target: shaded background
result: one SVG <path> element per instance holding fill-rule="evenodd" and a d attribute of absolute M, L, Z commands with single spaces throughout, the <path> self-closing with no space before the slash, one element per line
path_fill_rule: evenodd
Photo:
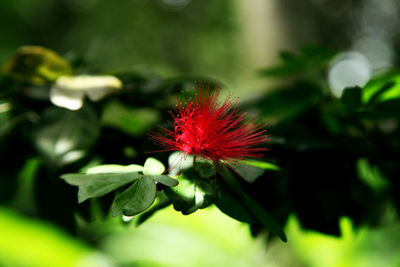
<path fill-rule="evenodd" d="M 389 66 L 397 61 L 396 52 L 398 48 L 398 3 L 394 0 L 375 1 L 371 0 L 357 0 L 263 1 L 226 0 L 210 1 L 182 0 L 132 0 L 128 1 L 76 0 L 35 0 L 29 1 L 17 0 L 0 3 L 1 36 L 0 62 L 4 62 L 18 46 L 32 44 L 46 46 L 71 58 L 78 57 L 88 62 L 91 69 L 99 69 L 106 71 L 141 69 L 153 71 L 167 77 L 179 75 L 201 75 L 213 77 L 229 85 L 234 90 L 254 90 L 264 86 L 254 75 L 256 68 L 270 66 L 277 62 L 277 51 L 290 49 L 294 51 L 302 44 L 309 43 L 323 44 L 335 49 L 360 51 L 366 55 L 375 69 L 381 69 Z"/>
<path fill-rule="evenodd" d="M 260 78 L 257 74 L 258 69 L 275 65 L 278 61 L 278 51 L 283 50 L 297 51 L 302 44 L 318 43 L 337 51 L 358 51 L 367 57 L 372 73 L 378 73 L 398 65 L 399 37 L 398 23 L 399 5 L 396 0 L 347 0 L 341 1 L 327 0 L 297 1 L 215 0 L 148 0 L 113 1 L 95 0 L 16 0 L 0 2 L 0 63 L 3 64 L 21 45 L 39 45 L 51 48 L 79 66 L 78 71 L 93 74 L 132 71 L 157 74 L 164 78 L 187 77 L 208 77 L 222 82 L 235 94 L 245 100 L 256 98 L 278 82 L 287 82 Z M 366 228 L 353 232 L 351 225 L 345 218 L 341 222 L 342 237 L 326 236 L 318 233 L 301 231 L 295 218 L 289 220 L 287 231 L 290 240 L 287 245 L 274 240 L 266 246 L 260 239 L 252 239 L 247 228 L 237 222 L 227 218 L 216 210 L 204 211 L 185 217 L 170 210 L 163 211 L 140 228 L 122 227 L 100 222 L 93 228 L 109 234 L 97 244 L 76 239 L 43 221 L 31 221 L 5 208 L 0 213 L 0 229 L 8 229 L 9 236 L 2 234 L 0 238 L 0 263 L 24 266 L 60 266 L 87 260 L 91 264 L 79 263 L 83 266 L 108 266 L 108 261 L 116 261 L 123 266 L 198 266 L 399 266 L 400 258 L 397 252 L 400 248 L 399 225 L 392 225 L 379 230 Z M 48 247 L 34 247 L 26 239 L 30 235 L 32 240 L 38 239 Z M 20 247 L 21 242 L 28 246 L 25 250 Z M 54 253 L 43 253 L 53 247 Z M 158 248 L 153 244 L 165 244 Z"/>

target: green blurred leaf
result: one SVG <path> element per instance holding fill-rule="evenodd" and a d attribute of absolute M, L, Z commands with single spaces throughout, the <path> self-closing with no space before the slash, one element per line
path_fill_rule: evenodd
<path fill-rule="evenodd" d="M 142 136 L 146 134 L 148 130 L 156 125 L 160 120 L 160 115 L 158 111 L 154 109 L 148 108 L 136 108 L 128 107 L 116 101 L 106 104 L 103 112 L 101 120 L 102 124 L 108 126 L 115 128 L 133 136 Z"/>
<path fill-rule="evenodd" d="M 282 241 L 286 242 L 287 238 L 282 228 L 279 224 L 272 216 L 267 213 L 263 207 L 259 205 L 256 201 L 246 194 L 242 192 L 241 196 L 245 206 L 246 206 L 252 215 L 256 218 L 270 231 L 278 236 Z"/>
<path fill-rule="evenodd" d="M 179 184 L 178 180 L 172 178 L 166 175 L 148 175 L 147 177 L 151 178 L 152 179 L 156 182 L 163 184 L 170 187 L 174 187 L 178 185 Z"/>
<path fill-rule="evenodd" d="M 369 109 L 365 114 L 366 117 L 374 119 L 380 119 L 395 118 L 400 119 L 400 98 L 398 99 L 393 99 L 382 102 L 375 105 L 373 109 Z"/>
<path fill-rule="evenodd" d="M 265 170 L 257 167 L 247 165 L 239 164 L 241 163 L 237 163 L 233 164 L 230 164 L 231 167 L 234 171 L 237 174 L 241 177 L 246 181 L 250 183 L 252 183 L 258 178 L 265 172 Z"/>
<path fill-rule="evenodd" d="M 164 192 L 171 201 L 175 210 L 180 211 L 184 214 L 195 204 L 195 185 L 189 181 L 187 180 L 181 179 L 181 180 L 176 188 L 165 188 Z"/>
<path fill-rule="evenodd" d="M 230 191 L 226 190 L 223 186 L 218 186 L 216 193 L 215 204 L 222 212 L 235 219 L 239 221 L 250 223 L 254 223 L 254 220 L 246 208 L 240 200 L 234 195 Z"/>
<path fill-rule="evenodd" d="M 229 187 L 232 192 L 237 195 L 240 200 L 244 205 L 247 209 L 250 214 L 251 214 L 258 220 L 270 231 L 280 237 L 282 241 L 286 242 L 287 239 L 286 236 L 278 222 L 264 210 L 265 209 L 252 198 L 245 193 L 243 191 L 238 181 L 234 175 L 226 168 L 221 168 L 220 172 L 223 177 L 224 181 Z"/>
<path fill-rule="evenodd" d="M 268 68 L 259 71 L 260 74 L 266 76 L 286 76 L 298 74 L 303 74 L 308 71 L 322 71 L 326 66 L 334 55 L 333 51 L 330 50 L 325 47 L 317 45 L 309 45 L 301 48 L 301 52 L 297 55 L 288 51 L 284 51 L 279 54 L 283 64 Z"/>
<path fill-rule="evenodd" d="M 240 183 L 236 176 L 232 174 L 231 170 L 229 169 L 225 166 L 220 166 L 218 170 L 221 175 L 223 178 L 223 180 L 229 187 L 234 193 L 239 194 L 242 190 L 242 188 Z"/>
<path fill-rule="evenodd" d="M 119 216 L 122 213 L 127 216 L 132 216 L 136 215 L 145 210 L 151 206 L 155 199 L 156 193 L 156 185 L 154 181 L 148 177 L 144 176 L 139 179 L 132 185 L 126 190 L 117 197 L 115 199 L 112 205 L 111 210 L 112 216 L 115 217 Z"/>
<path fill-rule="evenodd" d="M 0 99 L 0 139 L 8 132 L 12 130 L 16 123 L 12 123 L 11 118 L 11 111 L 12 107 L 10 102 Z"/>
<path fill-rule="evenodd" d="M 400 75 L 398 71 L 394 72 L 389 72 L 381 75 L 375 78 L 370 80 L 364 87 L 362 91 L 362 102 L 365 104 L 372 104 L 400 98 Z"/>
<path fill-rule="evenodd" d="M 192 169 L 194 172 L 189 169 L 184 171 L 185 177 L 190 177 L 188 178 L 196 180 L 200 180 L 203 178 L 208 179 L 214 177 L 216 173 L 216 169 L 213 163 L 206 159 L 203 159 L 198 157 Z"/>
<path fill-rule="evenodd" d="M 24 164 L 21 170 L 18 174 L 16 178 L 18 179 L 18 187 L 17 191 L 14 196 L 14 205 L 20 210 L 29 213 L 33 213 L 36 207 L 34 185 L 37 173 L 40 167 L 40 160 L 37 158 L 29 158 Z"/>
<path fill-rule="evenodd" d="M 178 186 L 173 188 L 166 188 L 164 191 L 173 204 L 174 209 L 178 211 L 182 212 L 183 215 L 187 215 L 192 213 L 207 204 L 206 194 L 195 184 L 185 179 L 181 179 Z"/>
<path fill-rule="evenodd" d="M 158 160 L 154 158 L 150 157 L 145 161 L 143 173 L 145 174 L 143 175 L 161 175 L 165 170 L 165 168 L 163 164 Z"/>
<path fill-rule="evenodd" d="M 62 75 L 72 74 L 72 69 L 67 61 L 65 60 L 52 50 L 38 46 L 22 46 L 3 66 L 3 71 L 5 75 L 14 79 L 35 84 L 43 84 L 49 82 L 53 82 Z"/>
<path fill-rule="evenodd" d="M 138 165 L 134 164 L 123 166 L 125 165 L 109 164 L 103 164 L 105 165 L 101 165 L 89 168 L 86 172 L 88 174 L 108 173 L 116 173 L 135 172 L 142 172 L 143 170 L 143 166 Z"/>
<path fill-rule="evenodd" d="M 36 147 L 45 158 L 53 164 L 60 166 L 74 162 L 85 156 L 88 150 L 95 142 L 99 134 L 99 127 L 97 117 L 93 110 L 88 107 L 85 107 L 77 111 L 72 111 L 54 107 L 50 107 L 45 110 L 42 115 L 42 122 L 36 129 L 34 133 Z"/>
<path fill-rule="evenodd" d="M 278 171 L 279 169 L 279 167 L 277 165 L 263 161 L 257 160 L 250 159 L 252 160 L 243 160 L 238 163 L 259 168 L 265 170 Z"/>
<path fill-rule="evenodd" d="M 361 89 L 358 87 L 355 87 L 351 88 L 347 88 L 344 90 L 340 100 L 342 100 L 341 101 L 348 111 L 352 111 L 353 112 L 360 108 L 362 103 L 361 102 Z"/>
<path fill-rule="evenodd" d="M 132 173 L 127 173 L 87 174 L 65 174 L 60 177 L 66 181 L 66 182 L 72 185 L 79 186 L 78 197 L 78 202 L 80 203 L 90 198 L 95 197 L 99 197 L 104 195 L 116 189 L 142 177 L 142 175 L 137 172 L 130 172 Z"/>
<path fill-rule="evenodd" d="M 87 244 L 74 236 L 67 235 L 66 232 L 53 224 L 28 217 L 22 216 L 11 210 L 0 208 L 0 228 L 2 232 L 0 236 L 0 266 L 39 267 L 49 266 L 66 267 L 76 266 L 95 267 L 101 266 L 108 267 L 115 266 L 107 256 L 95 250 Z M 23 251 L 23 256 L 20 255 Z"/>
<path fill-rule="evenodd" d="M 265 118 L 271 121 L 277 121 L 292 117 L 297 116 L 305 110 L 310 107 L 314 105 L 318 102 L 322 95 L 322 89 L 310 83 L 306 82 L 299 82 L 292 87 L 284 88 L 280 88 L 269 93 L 261 100 L 257 106 Z"/>
<path fill-rule="evenodd" d="M 175 175 L 179 173 L 180 172 L 184 171 L 189 168 L 192 168 L 193 166 L 194 155 L 187 155 L 184 153 L 180 151 L 176 151 L 172 153 L 171 153 L 168 158 L 169 169 L 169 173 L 173 175 Z"/>
<path fill-rule="evenodd" d="M 380 191 L 386 188 L 390 185 L 389 180 L 385 179 L 381 172 L 379 170 L 377 166 L 371 166 L 371 165 L 368 160 L 364 158 L 360 158 L 357 162 L 357 167 L 358 177 L 368 186 L 376 191 Z"/>

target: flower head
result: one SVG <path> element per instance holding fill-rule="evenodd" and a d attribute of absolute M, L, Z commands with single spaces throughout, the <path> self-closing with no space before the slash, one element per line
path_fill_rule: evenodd
<path fill-rule="evenodd" d="M 229 162 L 235 162 L 243 159 L 247 157 L 261 157 L 263 153 L 266 149 L 261 146 L 268 139 L 263 128 L 263 124 L 257 122 L 253 119 L 246 119 L 246 113 L 241 112 L 236 108 L 237 100 L 229 96 L 222 103 L 219 101 L 220 91 L 217 87 L 211 91 L 209 87 L 202 84 L 197 84 L 194 95 L 184 102 L 177 102 L 175 110 L 175 113 L 171 112 L 173 120 L 170 124 L 172 129 L 161 128 L 161 132 L 150 134 L 155 143 L 165 148 L 163 151 L 182 151 L 188 155 L 192 154 L 203 157 L 212 161 L 217 164 L 222 161 Z"/>

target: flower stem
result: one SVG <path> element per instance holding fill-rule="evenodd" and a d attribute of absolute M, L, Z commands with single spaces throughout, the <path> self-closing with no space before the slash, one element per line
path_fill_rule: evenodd
<path fill-rule="evenodd" d="M 197 156 L 195 155 L 194 154 L 193 161 L 193 165 L 192 166 L 193 170 L 197 170 L 197 166 L 196 161 Z"/>

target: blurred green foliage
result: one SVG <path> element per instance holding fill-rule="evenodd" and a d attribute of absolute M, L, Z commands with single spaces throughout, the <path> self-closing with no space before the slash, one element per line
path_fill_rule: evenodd
<path fill-rule="evenodd" d="M 306 46 L 297 53 L 281 52 L 282 64 L 258 71 L 261 77 L 285 79 L 285 83 L 276 86 L 261 97 L 243 104 L 243 108 L 258 113 L 262 121 L 268 123 L 269 143 L 268 162 L 248 160 L 215 173 L 213 166 L 206 162 L 186 166 L 177 178 L 163 175 L 171 166 L 168 153 L 148 154 L 156 149 L 147 136 L 148 131 L 157 126 L 168 127 L 168 112 L 182 93 L 189 94 L 199 76 L 173 77 L 186 67 L 187 73 L 217 76 L 230 71 L 230 65 L 235 59 L 225 47 L 231 44 L 219 36 L 222 31 L 230 30 L 232 12 L 223 0 L 209 5 L 197 1 L 188 11 L 174 18 L 159 15 L 152 32 L 125 20 L 131 16 L 147 23 L 155 10 L 146 5 L 141 11 L 124 10 L 116 24 L 136 32 L 131 41 L 142 46 L 132 52 L 137 61 L 150 62 L 157 74 L 142 69 L 111 73 L 122 82 L 122 89 L 105 95 L 97 101 L 85 100 L 83 107 L 77 110 L 56 107 L 51 100 L 52 89 L 61 75 L 100 74 L 132 64 L 122 51 L 116 51 L 108 40 L 120 39 L 105 19 L 109 4 L 103 3 L 94 17 L 86 18 L 98 26 L 101 57 L 67 55 L 65 59 L 47 48 L 30 46 L 21 48 L 4 63 L 0 79 L 0 203 L 22 213 L 25 218 L 8 210 L 0 211 L 0 228 L 9 230 L 0 242 L 0 263 L 9 266 L 76 266 L 76 262 L 100 249 L 103 256 L 90 258 L 85 266 L 96 266 L 97 262 L 119 266 L 185 266 L 187 259 L 195 266 L 208 265 L 245 266 L 253 262 L 240 241 L 250 245 L 250 241 L 236 240 L 239 244 L 231 245 L 235 230 L 218 235 L 221 239 L 204 240 L 194 234 L 189 238 L 200 242 L 195 247 L 196 255 L 179 253 L 183 259 L 155 257 L 154 255 L 169 255 L 170 249 L 157 251 L 153 248 L 178 237 L 189 244 L 189 239 L 179 231 L 165 234 L 171 228 L 156 225 L 151 217 L 174 216 L 171 207 L 179 214 L 194 216 L 198 213 L 216 212 L 214 206 L 227 215 L 249 226 L 252 235 L 266 241 L 275 236 L 290 243 L 281 250 L 292 250 L 292 257 L 306 266 L 369 266 L 357 253 L 372 250 L 367 236 L 386 247 L 399 248 L 397 235 L 390 236 L 398 227 L 400 176 L 399 110 L 400 106 L 399 74 L 396 68 L 375 76 L 364 86 L 346 88 L 340 98 L 334 97 L 329 90 L 325 75 L 335 52 L 320 46 Z M 80 31 L 66 31 L 64 39 L 52 41 L 66 49 L 72 40 L 91 39 L 86 33 L 94 29 L 84 29 Z M 29 227 L 22 221 L 33 217 L 50 222 L 69 232 L 60 234 L 47 229 L 47 224 Z M 196 50 L 192 59 L 209 71 L 199 73 L 196 64 L 188 64 L 184 48 L 189 42 Z M 62 27 L 60 14 L 71 15 L 71 10 L 59 10 L 38 24 L 47 25 L 49 19 Z M 30 10 L 28 2 L 14 1 L 16 6 L 21 5 L 27 20 L 35 19 L 37 10 Z M 224 9 L 224 17 L 215 12 L 206 23 L 195 12 Z M 119 227 L 125 224 L 151 226 L 127 233 Z M 400 262 L 393 251 L 387 258 L 385 266 L 394 266 Z M 147 51 L 143 36 L 149 41 L 161 44 L 156 50 Z M 199 41 L 209 38 L 214 40 L 217 48 L 210 50 Z M 198 29 L 183 25 L 181 33 L 174 30 L 183 21 L 197 25 Z M 33 254 L 23 259 L 16 256 L 21 248 Z M 208 52 L 226 58 L 218 65 Z M 72 91 L 58 96 L 67 100 L 75 99 Z M 133 253 L 128 247 L 139 248 L 144 244 L 147 250 Z M 25 247 L 27 238 L 36 240 L 31 249 Z M 164 66 L 163 60 L 176 63 L 176 69 Z M 219 219 L 212 216 L 202 225 L 213 224 Z M 178 47 L 171 48 L 173 39 L 182 39 Z M 211 84 L 221 84 L 213 78 L 201 78 Z M 389 233 L 375 234 L 376 229 L 389 229 Z M 220 245 L 214 254 L 206 247 Z M 91 86 L 83 85 L 79 90 L 90 90 Z M 101 63 L 104 57 L 109 64 L 105 68 Z M 82 240 L 74 242 L 68 234 Z M 197 227 L 196 219 L 187 219 Z M 53 257 L 43 256 L 43 252 L 51 253 Z M 116 263 L 102 257 L 113 257 Z M 348 255 L 342 251 L 352 249 Z"/>
<path fill-rule="evenodd" d="M 199 162 L 195 166 L 189 165 L 182 170 L 179 181 L 162 174 L 166 168 L 156 159 L 146 157 L 146 152 L 155 150 L 147 139 L 147 130 L 165 120 L 167 111 L 172 103 L 166 102 L 167 98 L 179 95 L 188 81 L 162 81 L 159 77 L 140 74 L 119 75 L 124 88 L 96 102 L 86 101 L 81 109 L 76 111 L 53 107 L 48 98 L 32 96 L 27 89 L 35 86 L 44 92 L 51 90 L 52 83 L 39 85 L 33 80 L 19 78 L 27 73 L 25 69 L 16 69 L 12 72 L 5 68 L 2 88 L 13 88 L 2 92 L 2 101 L 6 106 L 3 112 L 2 159 L 9 167 L 2 169 L 2 188 L 8 188 L 2 194 L 2 203 L 14 206 L 23 212 L 53 221 L 71 232 L 78 231 L 93 237 L 93 230 L 83 226 L 94 220 L 110 220 L 110 216 L 119 217 L 121 213 L 128 217 L 142 213 L 138 218 L 138 224 L 142 224 L 158 211 L 170 206 L 186 215 L 214 204 L 227 215 L 250 225 L 254 235 L 264 228 L 286 241 L 286 236 L 281 229 L 291 214 L 295 214 L 303 227 L 335 235 L 340 235 L 339 220 L 346 215 L 357 228 L 366 224 L 378 226 L 387 222 L 386 207 L 400 208 L 396 192 L 398 167 L 394 160 L 399 153 L 398 130 L 398 106 L 393 104 L 400 96 L 396 93 L 396 74 L 392 73 L 375 78 L 363 88 L 356 87 L 345 89 L 340 99 L 331 96 L 322 78 L 328 59 L 325 50 L 308 48 L 307 53 L 285 59 L 280 67 L 263 71 L 263 75 L 288 75 L 296 78 L 253 103 L 247 103 L 248 107 L 256 108 L 265 121 L 269 121 L 270 145 L 269 162 L 244 161 L 242 166 L 231 165 L 232 170 L 222 168 L 216 175 L 208 162 Z M 60 176 L 68 183 L 79 187 L 78 199 L 81 205 L 77 207 L 75 190 L 61 181 Z M 395 126 L 388 131 L 381 124 L 388 120 L 395 120 Z M 26 164 L 22 171 L 13 159 L 19 157 Z M 148 91 L 152 79 L 157 79 L 157 85 Z M 84 202 L 84 200 L 101 197 L 100 202 Z M 160 159 L 166 161 L 168 154 L 159 153 Z M 125 153 L 128 147 L 133 147 L 134 153 Z M 52 69 L 52 63 L 42 67 Z M 11 61 L 23 60 L 15 56 Z M 78 229 L 73 225 L 78 218 Z M 143 161 L 145 166 L 135 165 Z M 76 174 L 64 174 L 80 171 Z"/>
<path fill-rule="evenodd" d="M 38 220 L 29 219 L 27 224 L 27 219 L 8 209 L 0 208 L 0 226 L 3 230 L 0 239 L 0 264 L 3 266 L 27 266 L 31 267 L 58 266 L 62 267 L 73 266 L 111 266 L 111 261 L 101 254 L 83 243 L 73 239 L 64 232 L 56 228 L 52 225 L 37 221 Z"/>
<path fill-rule="evenodd" d="M 67 75 L 72 73 L 72 70 L 68 62 L 51 50 L 37 46 L 23 46 L 14 55 L 3 67 L 3 72 L 8 76 L 14 79 L 23 81 L 34 84 L 39 84 L 49 82 L 54 82 L 59 77 L 63 75 Z"/>

